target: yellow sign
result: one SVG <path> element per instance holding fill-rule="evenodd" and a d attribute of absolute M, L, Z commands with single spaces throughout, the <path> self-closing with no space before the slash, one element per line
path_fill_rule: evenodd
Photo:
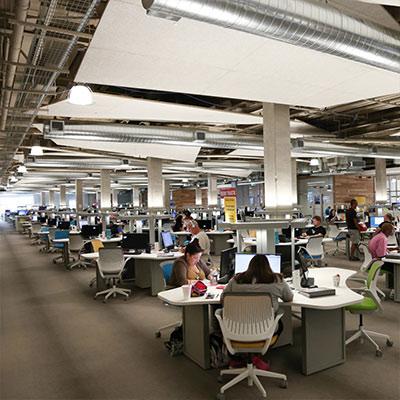
<path fill-rule="evenodd" d="M 236 223 L 237 221 L 237 214 L 236 201 L 236 197 L 224 197 L 224 205 L 225 217 L 225 221 L 229 223 Z"/>
<path fill-rule="evenodd" d="M 355 200 L 357 200 L 359 206 L 363 206 L 366 205 L 366 197 L 364 196 L 354 196 Z"/>

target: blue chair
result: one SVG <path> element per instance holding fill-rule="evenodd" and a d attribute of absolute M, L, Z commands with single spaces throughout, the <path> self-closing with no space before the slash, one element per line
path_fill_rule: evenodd
<path fill-rule="evenodd" d="M 69 231 L 65 230 L 56 230 L 54 233 L 54 239 L 68 239 L 69 237 Z M 54 249 L 63 251 L 64 249 L 65 244 L 63 243 L 52 243 L 52 246 Z M 57 260 L 63 260 L 63 255 L 59 255 L 61 256 L 58 256 L 53 259 L 53 263 L 57 263 Z"/>
<path fill-rule="evenodd" d="M 165 261 L 160 263 L 160 267 L 162 272 L 164 285 L 164 290 L 169 290 L 167 289 L 171 288 L 167 283 L 169 280 L 172 274 L 173 268 L 173 261 L 168 260 L 170 261 Z M 182 320 L 180 320 L 162 327 L 160 328 L 155 332 L 155 337 L 160 338 L 163 331 L 167 330 L 174 329 L 182 325 Z"/>

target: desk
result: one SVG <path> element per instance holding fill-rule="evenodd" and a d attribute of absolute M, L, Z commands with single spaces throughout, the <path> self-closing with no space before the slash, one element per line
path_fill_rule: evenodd
<path fill-rule="evenodd" d="M 218 256 L 221 254 L 221 251 L 227 249 L 228 247 L 226 244 L 227 240 L 231 237 L 234 232 L 232 231 L 207 231 L 205 232 L 211 241 L 210 246 L 210 254 Z"/>
<path fill-rule="evenodd" d="M 141 288 L 146 288 L 150 287 L 152 296 L 155 296 L 164 289 L 163 275 L 159 264 L 164 261 L 173 260 L 182 256 L 183 254 L 179 252 L 172 252 L 166 255 L 159 255 L 156 253 L 150 253 L 134 254 L 124 253 L 124 260 L 133 259 L 139 261 L 135 263 L 135 285 Z M 81 258 L 92 261 L 93 260 L 97 260 L 99 256 L 98 253 L 81 253 Z"/>
<path fill-rule="evenodd" d="M 388 258 L 384 257 L 386 258 L 382 258 L 382 261 L 390 263 L 392 263 L 394 267 L 394 301 L 396 302 L 400 302 L 400 258 L 394 259 L 396 258 Z"/>
<path fill-rule="evenodd" d="M 302 310 L 302 371 L 306 376 L 345 362 L 345 306 L 358 303 L 364 297 L 354 292 L 346 286 L 345 281 L 356 272 L 354 271 L 336 268 L 318 268 L 309 270 L 309 276 L 314 278 L 317 285 L 324 287 L 333 288 L 332 277 L 339 273 L 341 277 L 340 287 L 336 288 L 336 295 L 312 299 L 295 292 L 293 301 L 288 306 L 299 306 Z M 183 307 L 184 354 L 203 368 L 209 368 L 210 364 L 209 341 L 209 304 L 220 304 L 220 295 L 222 290 L 210 285 L 208 291 L 217 295 L 215 299 L 207 299 L 203 297 L 184 300 L 182 289 L 178 288 L 161 292 L 157 295 L 162 301 L 172 305 Z"/>
<path fill-rule="evenodd" d="M 100 240 L 103 244 L 105 248 L 113 248 L 118 246 L 122 239 L 122 237 L 118 237 L 110 238 L 109 239 L 100 237 L 97 239 Z"/>
<path fill-rule="evenodd" d="M 53 238 L 52 243 L 62 243 L 63 245 L 62 253 L 64 265 L 67 270 L 70 261 L 69 256 L 69 240 L 68 238 L 64 238 L 62 239 L 54 239 Z"/>

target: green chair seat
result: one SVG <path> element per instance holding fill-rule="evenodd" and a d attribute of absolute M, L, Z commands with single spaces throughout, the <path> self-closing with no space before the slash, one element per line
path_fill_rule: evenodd
<path fill-rule="evenodd" d="M 352 305 L 346 307 L 346 311 L 347 310 L 353 313 L 353 312 L 364 311 L 373 311 L 377 309 L 378 308 L 375 302 L 372 298 L 367 297 L 363 297 L 365 298 L 359 303 Z"/>

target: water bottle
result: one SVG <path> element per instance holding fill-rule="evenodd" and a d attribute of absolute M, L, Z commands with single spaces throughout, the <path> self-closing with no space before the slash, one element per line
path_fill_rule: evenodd
<path fill-rule="evenodd" d="M 279 244 L 279 233 L 276 229 L 274 232 L 274 240 L 276 245 Z"/>

